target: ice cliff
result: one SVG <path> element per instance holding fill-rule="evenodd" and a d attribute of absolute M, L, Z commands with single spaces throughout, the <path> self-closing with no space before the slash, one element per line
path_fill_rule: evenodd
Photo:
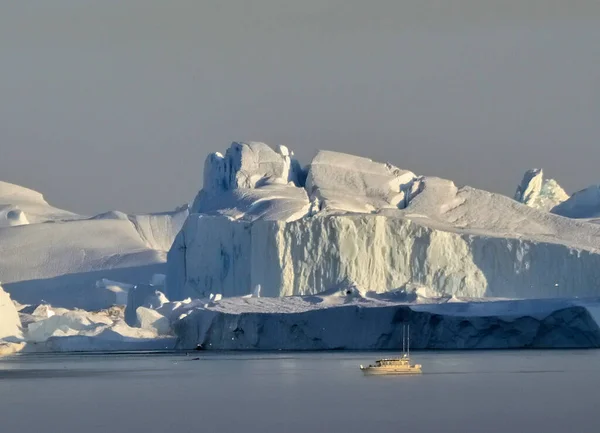
<path fill-rule="evenodd" d="M 177 348 L 192 349 L 199 345 L 208 350 L 401 350 L 402 324 L 411 324 L 411 349 L 506 349 L 529 348 L 600 348 L 600 329 L 598 325 L 600 300 L 596 298 L 585 301 L 570 299 L 467 301 L 455 298 L 408 304 L 398 301 L 396 293 L 366 296 L 351 291 L 332 293 L 322 296 L 274 298 L 225 298 L 217 303 L 177 305 L 171 315 L 180 317 L 172 324 L 177 336 Z"/>
<path fill-rule="evenodd" d="M 412 285 L 423 285 L 440 294 L 473 297 L 518 297 L 593 296 L 598 294 L 600 278 L 600 226 L 558 216 L 500 195 L 468 187 L 459 188 L 448 180 L 417 175 L 412 172 L 351 155 L 321 151 L 304 170 L 289 157 L 290 151 L 275 151 L 262 143 L 234 143 L 225 155 L 213 154 L 206 161 L 204 187 L 197 197 L 191 212 L 168 254 L 167 296 L 174 300 L 220 293 L 226 296 L 246 295 L 260 285 L 262 295 L 272 297 L 321 293 L 349 280 L 374 292 L 384 292 Z M 520 196 L 530 203 L 540 199 L 544 186 L 538 172 L 527 182 Z"/>

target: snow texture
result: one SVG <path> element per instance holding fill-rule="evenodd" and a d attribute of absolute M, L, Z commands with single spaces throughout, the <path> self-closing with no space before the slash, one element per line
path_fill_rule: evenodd
<path fill-rule="evenodd" d="M 343 212 L 358 212 L 367 213 L 386 208 L 396 209 L 405 207 L 410 198 L 411 191 L 416 180 L 415 174 L 409 171 L 400 169 L 389 164 L 376 163 L 369 159 L 336 152 L 324 151 L 319 151 L 311 163 L 306 184 L 306 189 L 314 204 L 313 209 Z"/>
<path fill-rule="evenodd" d="M 507 197 L 468 187 L 459 188 L 449 180 L 422 176 L 362 158 L 331 152 L 319 152 L 309 167 L 305 187 L 311 203 L 309 213 L 300 218 L 278 220 L 272 217 L 230 218 L 232 208 L 241 213 L 246 205 L 232 203 L 225 209 L 201 192 L 198 199 L 203 205 L 195 205 L 168 254 L 166 295 L 172 300 L 205 297 L 210 293 L 222 293 L 224 297 L 247 295 L 260 285 L 261 295 L 271 297 L 314 294 L 329 290 L 346 281 L 353 281 L 360 286 L 379 293 L 414 285 L 428 287 L 442 296 L 530 298 L 598 295 L 600 276 L 600 226 L 583 221 L 565 218 L 520 203 Z M 245 189 L 266 174 L 285 171 L 273 168 L 273 151 L 251 151 L 235 143 L 226 155 L 242 153 L 241 162 L 221 163 L 230 157 L 208 157 L 205 184 L 234 188 L 240 175 Z M 271 203 L 280 215 L 290 203 L 288 199 L 273 194 Z M 264 154 L 269 155 L 265 164 L 255 160 Z M 245 151 L 253 158 L 248 164 L 244 162 Z M 248 167 L 243 175 L 236 172 L 237 167 Z M 533 197 L 526 187 L 522 196 Z"/>
<path fill-rule="evenodd" d="M 191 349 L 201 345 L 208 350 L 401 350 L 402 324 L 410 324 L 412 349 L 506 349 L 529 348 L 600 348 L 600 329 L 598 325 L 600 298 L 583 301 L 572 299 L 516 300 L 475 301 L 452 298 L 443 302 L 409 304 L 397 302 L 394 294 L 374 298 L 356 293 L 337 292 L 323 296 L 276 298 L 225 298 L 219 303 L 201 306 L 193 304 L 173 325 L 178 338 L 177 347 L 181 349 Z"/>

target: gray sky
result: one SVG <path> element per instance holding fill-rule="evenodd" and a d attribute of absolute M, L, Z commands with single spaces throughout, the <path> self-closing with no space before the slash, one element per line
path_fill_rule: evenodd
<path fill-rule="evenodd" d="M 318 148 L 360 154 L 424 174 L 450 178 L 459 183 L 512 195 L 525 169 L 541 167 L 571 193 L 600 180 L 600 3 L 596 0 L 270 0 L 128 0 L 25 0 L 0 4 L 0 179 L 38 189 L 55 205 L 88 214 L 114 209 L 139 212 L 167 210 L 193 199 L 200 186 L 204 159 L 209 152 L 224 150 L 234 139 L 288 145 L 305 164 Z"/>

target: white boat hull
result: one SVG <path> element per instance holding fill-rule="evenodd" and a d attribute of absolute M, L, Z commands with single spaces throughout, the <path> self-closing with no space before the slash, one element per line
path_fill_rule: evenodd
<path fill-rule="evenodd" d="M 395 368 L 373 367 L 367 367 L 359 366 L 365 375 L 408 375 L 421 374 L 422 372 L 420 366 L 416 366 L 408 368 Z"/>

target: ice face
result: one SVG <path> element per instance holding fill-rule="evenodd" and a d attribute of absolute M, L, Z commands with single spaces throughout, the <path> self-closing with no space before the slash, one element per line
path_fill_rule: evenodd
<path fill-rule="evenodd" d="M 338 285 L 346 279 L 370 290 L 382 292 L 413 284 L 429 287 L 441 294 L 475 297 L 493 296 L 510 297 L 587 296 L 598 294 L 595 283 L 600 277 L 600 255 L 591 249 L 571 247 L 551 239 L 490 236 L 485 233 L 453 231 L 441 229 L 405 218 L 364 215 L 314 217 L 288 223 L 267 221 L 240 223 L 217 217 L 198 217 L 188 220 L 168 258 L 167 295 L 172 299 L 204 296 L 211 292 L 219 292 L 229 296 L 249 294 L 259 284 L 262 296 L 306 295 L 322 292 Z"/>
<path fill-rule="evenodd" d="M 394 350 L 401 351 L 402 324 L 410 324 L 412 349 L 599 348 L 600 332 L 597 313 L 600 304 L 598 299 L 584 301 L 562 299 L 471 301 L 458 299 L 440 303 L 404 304 L 385 297 L 373 298 L 335 295 L 292 298 L 292 297 L 264 299 L 232 298 L 215 304 L 179 308 L 187 312 L 172 325 L 178 338 L 178 349 L 191 349 L 200 344 L 209 350 Z"/>
<path fill-rule="evenodd" d="M 168 255 L 167 294 L 171 299 L 205 296 L 209 293 L 221 293 L 225 296 L 247 295 L 260 285 L 262 297 L 313 294 L 328 290 L 344 281 L 353 281 L 369 290 L 383 292 L 411 285 L 424 286 L 440 294 L 476 297 L 492 296 L 519 297 L 586 296 L 597 294 L 595 281 L 600 277 L 600 226 L 560 217 L 535 206 L 526 206 L 507 197 L 468 187 L 459 188 L 450 180 L 420 176 L 393 166 L 350 155 L 321 151 L 310 164 L 305 187 L 310 206 L 309 213 L 290 218 L 254 213 L 251 218 L 233 216 L 224 212 L 191 213 Z M 256 190 L 264 194 L 260 201 L 280 203 L 286 202 L 274 191 L 258 188 L 238 188 L 239 196 L 223 195 L 232 200 L 226 209 L 241 212 L 256 205 Z M 518 198 L 536 203 L 551 196 L 544 188 L 552 183 L 542 181 L 542 170 L 533 170 L 524 181 Z M 264 165 L 254 159 L 248 163 L 241 162 L 236 166 L 257 167 Z M 273 167 L 268 153 L 264 167 Z M 261 176 L 275 169 L 258 171 Z M 291 186 L 296 191 L 305 191 L 297 186 Z M 262 154 L 254 151 L 252 158 Z"/>

